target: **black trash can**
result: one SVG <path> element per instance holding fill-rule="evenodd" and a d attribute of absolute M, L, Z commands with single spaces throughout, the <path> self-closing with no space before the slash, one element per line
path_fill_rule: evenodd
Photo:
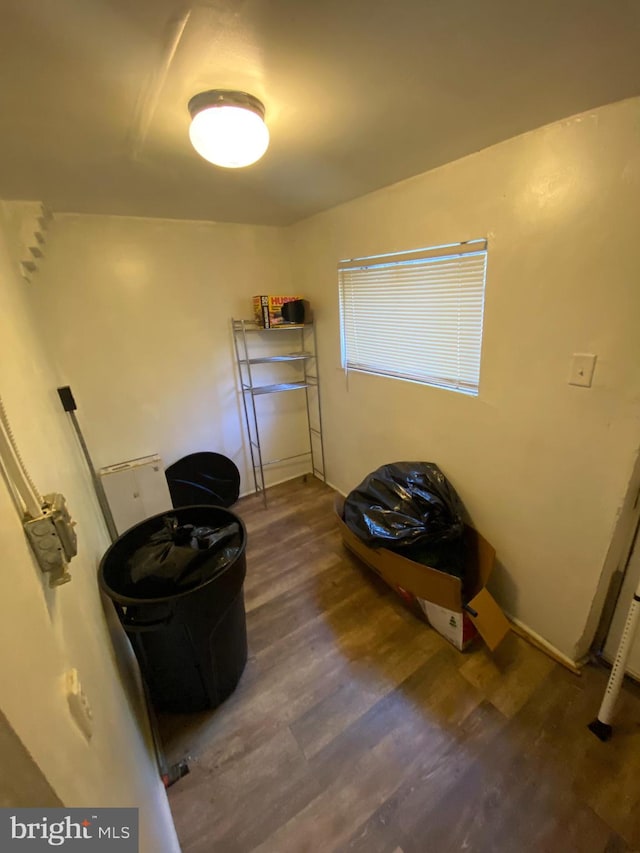
<path fill-rule="evenodd" d="M 126 531 L 105 553 L 99 566 L 99 583 L 102 590 L 112 599 L 121 622 L 131 642 L 154 705 L 158 710 L 195 711 L 216 707 L 233 692 L 243 672 L 247 657 L 247 640 L 243 587 L 246 571 L 246 530 L 242 520 L 227 508 L 198 505 L 178 508 L 149 518 Z M 239 525 L 240 545 L 231 562 L 199 582 L 197 586 L 159 597 L 136 598 L 129 575 L 128 562 L 131 555 L 149 540 L 151 535 L 162 530 L 167 516 L 177 519 L 178 524 L 221 528 L 235 522 Z"/>

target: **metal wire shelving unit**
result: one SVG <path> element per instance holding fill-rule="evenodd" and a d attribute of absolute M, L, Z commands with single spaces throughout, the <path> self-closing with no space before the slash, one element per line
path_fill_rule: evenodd
<path fill-rule="evenodd" d="M 266 329 L 251 320 L 232 319 L 232 329 L 239 381 L 243 404 L 256 493 L 261 493 L 266 507 L 267 501 L 265 478 L 265 467 L 291 461 L 309 459 L 313 475 L 325 481 L 325 468 L 315 329 L 313 323 L 297 324 L 283 324 Z M 256 398 L 263 395 L 287 392 L 296 392 L 304 390 L 308 436 L 308 449 L 304 452 L 272 459 L 264 459 Z M 295 381 L 272 382 L 262 384 L 256 374 L 255 365 L 290 365 L 298 371 Z M 289 351 L 285 353 L 279 351 L 285 345 Z"/>

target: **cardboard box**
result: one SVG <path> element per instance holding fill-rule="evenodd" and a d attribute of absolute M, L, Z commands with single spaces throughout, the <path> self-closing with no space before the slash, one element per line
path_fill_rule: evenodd
<path fill-rule="evenodd" d="M 459 613 L 418 597 L 418 603 L 427 620 L 432 627 L 460 651 L 465 649 L 478 633 L 470 618 L 465 612 Z"/>
<path fill-rule="evenodd" d="M 253 297 L 253 304 L 255 320 L 258 325 L 264 328 L 270 328 L 284 323 L 282 315 L 282 306 L 284 303 L 296 300 L 300 300 L 304 297 L 296 296 L 280 296 L 260 295 Z"/>
<path fill-rule="evenodd" d="M 459 578 L 405 558 L 398 553 L 383 548 L 375 549 L 369 547 L 353 533 L 343 520 L 344 498 L 336 496 L 335 508 L 344 544 L 350 550 L 381 577 L 406 600 L 408 595 L 412 596 L 434 629 L 462 651 L 478 632 L 493 652 L 510 631 L 510 624 L 499 606 L 485 587 L 495 563 L 495 549 L 472 527 L 465 527 L 466 542 L 470 558 L 466 586 L 471 598 L 463 608 L 462 584 Z"/>

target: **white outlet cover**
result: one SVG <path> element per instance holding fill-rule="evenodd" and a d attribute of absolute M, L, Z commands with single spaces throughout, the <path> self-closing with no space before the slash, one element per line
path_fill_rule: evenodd
<path fill-rule="evenodd" d="M 71 715 L 74 721 L 87 740 L 91 739 L 93 731 L 93 715 L 92 710 L 85 693 L 80 682 L 77 669 L 73 668 L 68 671 L 65 675 L 65 684 L 68 704 Z"/>
<path fill-rule="evenodd" d="M 585 387 L 591 387 L 594 373 L 597 356 L 595 354 L 583 353 L 574 353 L 572 357 L 571 364 L 570 374 L 568 382 L 573 385 Z"/>

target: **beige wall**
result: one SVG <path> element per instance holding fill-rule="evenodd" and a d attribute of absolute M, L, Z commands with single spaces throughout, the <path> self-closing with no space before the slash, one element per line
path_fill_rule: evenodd
<path fill-rule="evenodd" d="M 28 298 L 29 286 L 20 279 L 6 239 L 7 207 L 0 205 L 0 392 L 26 465 L 41 492 L 62 491 L 78 526 L 79 553 L 70 566 L 73 581 L 52 591 L 32 556 L 5 482 L 0 478 L 0 551 L 3 555 L 0 576 L 0 619 L 3 641 L 0 650 L 0 709 L 12 729 L 33 758 L 57 796 L 66 806 L 139 806 L 142 832 L 141 850 L 153 853 L 178 849 L 165 794 L 140 717 L 140 696 L 130 655 L 118 628 L 113 629 L 120 656 L 116 659 L 96 583 L 97 564 L 108 542 L 68 421 L 57 400 L 56 388 L 60 383 L 44 346 Z M 88 744 L 70 717 L 63 685 L 64 672 L 76 666 L 94 714 L 93 738 Z"/>
<path fill-rule="evenodd" d="M 72 387 L 78 406 L 78 416 L 97 467 L 159 451 L 166 465 L 190 452 L 214 450 L 233 459 L 241 470 L 242 492 L 254 489 L 244 433 L 242 403 L 238 393 L 229 318 L 252 316 L 252 295 L 260 293 L 287 293 L 292 285 L 284 229 L 249 226 L 103 216 L 57 215 L 48 235 L 46 257 L 32 292 L 34 309 L 52 325 L 44 330 L 64 382 Z M 300 439 L 304 450 L 304 402 L 297 395 L 279 395 L 275 398 L 260 398 L 261 424 L 268 459 L 296 453 Z M 269 470 L 270 482 L 292 477 L 309 466 L 290 464 Z"/>
<path fill-rule="evenodd" d="M 493 584 L 502 603 L 515 616 L 572 659 L 586 651 L 590 637 L 583 634 L 640 441 L 640 288 L 637 281 L 640 264 L 640 99 L 632 99 L 545 127 L 321 214 L 291 228 L 298 286 L 315 303 L 321 358 L 322 395 L 329 480 L 344 493 L 365 475 L 384 462 L 415 458 L 437 462 L 455 485 L 479 529 L 496 545 L 500 565 Z M 351 374 L 347 384 L 340 368 L 339 326 L 336 266 L 339 259 L 447 243 L 481 237 L 490 240 L 480 396 L 476 399 L 448 391 L 361 374 Z M 592 389 L 567 385 L 570 357 L 576 351 L 599 355 Z"/>

